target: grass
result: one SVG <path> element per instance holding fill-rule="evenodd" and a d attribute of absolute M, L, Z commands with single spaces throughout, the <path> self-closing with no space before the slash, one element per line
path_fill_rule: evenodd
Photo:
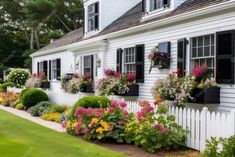
<path fill-rule="evenodd" d="M 0 156 L 3 157 L 124 157 L 124 155 L 120 154 L 96 145 L 79 140 L 76 138 L 71 136 L 64 133 L 59 133 L 31 122 L 18 117 L 4 111 L 0 111 Z"/>

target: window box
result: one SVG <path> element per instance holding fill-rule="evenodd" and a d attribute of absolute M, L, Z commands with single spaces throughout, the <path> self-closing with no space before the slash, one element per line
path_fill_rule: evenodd
<path fill-rule="evenodd" d="M 42 82 L 40 87 L 44 89 L 50 89 L 50 82 L 49 81 L 45 81 L 43 82 Z"/>
<path fill-rule="evenodd" d="M 190 101 L 193 103 L 209 104 L 213 104 L 220 103 L 220 87 L 210 87 L 206 88 L 202 88 L 204 89 L 196 88 L 193 90 L 191 96 L 194 98 Z"/>
<path fill-rule="evenodd" d="M 92 84 L 88 85 L 84 86 L 84 87 L 81 91 L 81 92 L 86 93 L 94 93 L 94 89 Z"/>
<path fill-rule="evenodd" d="M 133 85 L 128 85 L 129 90 L 124 94 L 121 94 L 115 93 L 115 95 L 122 96 L 139 96 L 139 85 L 137 84 L 131 84 Z"/>

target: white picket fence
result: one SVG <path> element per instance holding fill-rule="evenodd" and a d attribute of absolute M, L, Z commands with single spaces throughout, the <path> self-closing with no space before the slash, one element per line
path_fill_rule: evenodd
<path fill-rule="evenodd" d="M 210 139 L 212 137 L 228 137 L 232 135 L 235 135 L 235 112 L 234 110 L 227 114 L 223 113 L 217 113 L 208 111 L 208 108 L 204 107 L 202 111 L 197 110 L 193 109 L 185 108 L 180 107 L 170 106 L 168 114 L 173 115 L 176 117 L 176 123 L 180 125 L 184 128 L 188 130 L 186 143 L 187 147 L 201 151 L 204 151 L 206 143 L 206 140 Z M 138 102 L 127 102 L 128 104 L 128 108 L 129 112 L 131 112 L 135 113 L 141 110 L 141 108 L 138 104 Z"/>

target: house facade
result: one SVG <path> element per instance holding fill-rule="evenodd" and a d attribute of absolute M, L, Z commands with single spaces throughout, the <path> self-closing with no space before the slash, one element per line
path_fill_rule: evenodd
<path fill-rule="evenodd" d="M 234 67 L 235 39 L 235 1 L 231 0 L 144 0 L 121 0 L 117 2 L 108 0 L 84 0 L 85 17 L 85 21 L 84 27 L 74 31 L 57 40 L 40 50 L 32 54 L 33 66 L 33 73 L 45 72 L 51 83 L 51 90 L 61 90 L 60 83 L 58 79 L 62 74 L 71 73 L 90 74 L 95 81 L 103 77 L 105 68 L 109 68 L 127 73 L 136 73 L 137 77 L 136 81 L 139 85 L 139 95 L 136 99 L 141 100 L 146 99 L 153 100 L 151 89 L 155 82 L 159 79 L 165 78 L 169 73 L 179 68 L 191 73 L 194 66 L 205 64 L 214 71 L 213 76 L 219 84 L 221 88 L 220 99 L 221 103 L 207 106 L 213 110 L 229 111 L 235 108 L 235 90 L 234 79 L 235 71 Z M 149 74 L 150 63 L 148 56 L 152 49 L 158 46 L 170 54 L 170 66 L 164 69 L 154 68 Z"/>

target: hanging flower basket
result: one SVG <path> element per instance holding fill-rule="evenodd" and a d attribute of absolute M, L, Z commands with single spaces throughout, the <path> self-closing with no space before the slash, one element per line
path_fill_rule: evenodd
<path fill-rule="evenodd" d="M 149 59 L 151 63 L 149 71 L 150 74 L 151 72 L 153 67 L 154 68 L 165 69 L 169 69 L 170 67 L 170 54 L 168 53 L 160 52 L 158 51 L 158 47 L 157 47 L 153 49 L 152 50 L 149 55 L 148 58 Z"/>

